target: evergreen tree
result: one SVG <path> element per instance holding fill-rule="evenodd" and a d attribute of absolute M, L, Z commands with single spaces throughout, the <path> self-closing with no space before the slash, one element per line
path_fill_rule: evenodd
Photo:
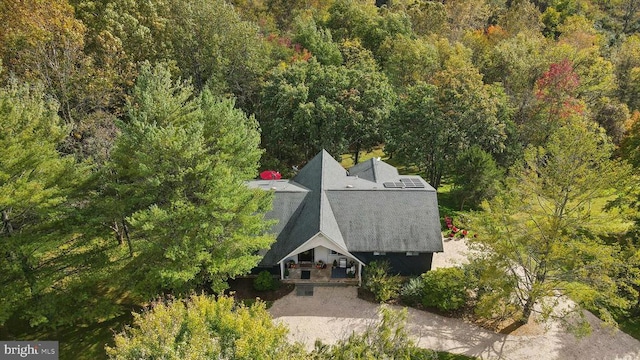
<path fill-rule="evenodd" d="M 122 134 L 114 148 L 111 161 L 105 169 L 105 219 L 121 223 L 128 241 L 128 251 L 123 251 L 127 264 L 122 270 L 123 288 L 134 287 L 142 296 L 153 296 L 162 290 L 181 292 L 208 285 L 215 291 L 222 291 L 227 278 L 244 274 L 256 265 L 260 258 L 258 251 L 269 247 L 274 238 L 265 234 L 269 224 L 262 219 L 270 204 L 270 194 L 248 189 L 243 181 L 255 176 L 260 155 L 258 126 L 255 120 L 235 108 L 232 100 L 219 100 L 206 90 L 195 99 L 189 86 L 171 81 L 169 71 L 161 66 L 151 67 L 147 65 L 142 71 L 129 106 L 129 122 L 122 125 Z"/>
<path fill-rule="evenodd" d="M 2 153 L 0 160 L 0 210 L 2 217 L 2 226 L 0 230 L 0 283 L 3 289 L 0 299 L 0 324 L 17 312 L 32 325 L 48 323 L 52 325 L 72 321 L 98 309 L 90 307 L 72 312 L 63 299 L 86 299 L 86 289 L 80 282 L 91 280 L 88 271 L 104 262 L 103 254 L 99 251 L 100 246 L 72 228 L 78 221 L 76 210 L 83 205 L 76 190 L 88 178 L 88 166 L 77 162 L 71 157 L 62 155 L 57 149 L 67 132 L 62 120 L 57 115 L 57 104 L 45 100 L 41 89 L 15 84 L 0 89 L 0 146 Z"/>

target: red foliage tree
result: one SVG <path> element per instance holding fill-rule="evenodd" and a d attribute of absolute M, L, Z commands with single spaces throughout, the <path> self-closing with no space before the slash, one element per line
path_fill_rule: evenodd
<path fill-rule="evenodd" d="M 580 82 L 579 77 L 574 71 L 572 61 L 565 59 L 560 62 L 551 64 L 546 72 L 536 81 L 536 97 L 547 110 L 550 117 L 562 118 L 566 118 L 574 114 L 582 114 L 584 110 L 584 106 L 575 96 Z"/>

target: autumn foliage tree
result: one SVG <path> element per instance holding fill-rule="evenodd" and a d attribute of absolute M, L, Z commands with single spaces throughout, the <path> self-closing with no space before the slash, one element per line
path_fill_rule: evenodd
<path fill-rule="evenodd" d="M 549 135 L 562 126 L 571 119 L 578 117 L 582 117 L 585 111 L 585 104 L 575 97 L 579 84 L 579 76 L 573 71 L 573 66 L 569 60 L 566 59 L 558 63 L 552 63 L 547 71 L 536 81 L 535 94 L 537 103 L 535 115 L 522 124 L 522 130 L 523 138 L 527 139 L 528 143 L 538 146 L 543 145 L 547 139 Z"/>

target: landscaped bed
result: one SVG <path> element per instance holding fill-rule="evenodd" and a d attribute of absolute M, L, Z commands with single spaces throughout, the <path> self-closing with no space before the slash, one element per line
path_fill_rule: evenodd
<path fill-rule="evenodd" d="M 255 290 L 254 285 L 253 287 L 254 278 L 245 278 L 230 279 L 228 282 L 230 288 L 225 292 L 232 295 L 239 300 L 254 300 L 257 298 L 269 303 L 281 298 L 294 290 L 296 284 L 280 283 L 277 289 L 269 291 L 261 291 Z"/>

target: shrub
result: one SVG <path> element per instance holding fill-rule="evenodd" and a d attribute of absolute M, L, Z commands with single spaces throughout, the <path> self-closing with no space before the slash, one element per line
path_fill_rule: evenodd
<path fill-rule="evenodd" d="M 468 299 L 468 293 L 466 283 L 466 277 L 464 272 L 461 268 L 454 267 L 450 268 L 443 268 L 430 271 L 426 273 L 422 274 L 423 287 L 422 296 L 422 304 L 427 307 L 434 307 L 443 311 L 450 311 L 458 309 L 465 305 Z"/>
<path fill-rule="evenodd" d="M 382 305 L 379 310 L 380 321 L 371 324 L 366 328 L 357 332 L 353 331 L 348 338 L 338 340 L 334 345 L 326 345 L 316 340 L 315 349 L 309 358 L 320 359 L 433 359 L 438 359 L 433 352 L 420 349 L 411 337 L 407 324 L 408 313 L 406 309 L 396 311 Z"/>
<path fill-rule="evenodd" d="M 494 197 L 500 184 L 498 180 L 504 178 L 503 172 L 497 164 L 492 155 L 476 145 L 474 145 L 459 154 L 456 159 L 452 174 L 455 185 L 452 192 L 453 197 L 456 199 L 461 211 L 466 207 L 477 208 L 484 199 L 490 199 Z"/>
<path fill-rule="evenodd" d="M 400 292 L 400 296 L 403 301 L 408 305 L 413 306 L 421 302 L 424 287 L 424 283 L 422 278 L 413 278 L 403 285 Z"/>
<path fill-rule="evenodd" d="M 183 301 L 179 300 L 155 303 L 150 310 L 134 315 L 134 326 L 125 328 L 122 333 L 116 334 L 113 347 L 107 346 L 106 351 L 110 359 L 124 360 L 129 359 L 291 359 L 301 359 L 306 355 L 301 347 L 287 343 L 287 326 L 274 323 L 262 302 L 258 301 L 249 306 L 236 303 L 234 299 L 223 295 L 216 298 L 198 295 Z"/>
<path fill-rule="evenodd" d="M 395 275 L 389 275 L 390 267 L 388 261 L 374 261 L 367 266 L 364 273 L 364 286 L 373 293 L 377 301 L 381 302 L 385 302 L 398 296 L 401 282 L 399 276 Z"/>
<path fill-rule="evenodd" d="M 277 288 L 277 281 L 273 277 L 268 271 L 261 271 L 258 275 L 254 281 L 253 285 L 255 290 L 261 291 L 265 291 L 274 290 Z"/>

